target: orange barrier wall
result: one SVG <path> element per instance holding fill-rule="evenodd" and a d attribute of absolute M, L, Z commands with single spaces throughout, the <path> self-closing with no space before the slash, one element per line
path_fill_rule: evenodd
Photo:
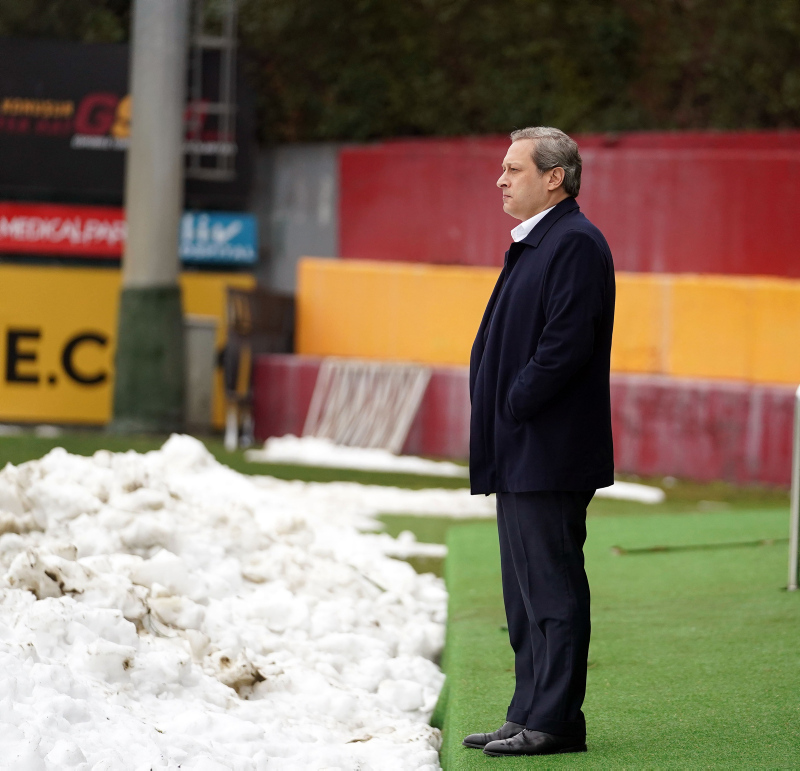
<path fill-rule="evenodd" d="M 332 355 L 459 365 L 467 363 L 475 331 L 499 272 L 496 268 L 478 268 L 303 258 L 298 268 L 296 348 L 298 353 L 328 356 Z"/>
<path fill-rule="evenodd" d="M 36 267 L 0 264 L 0 355 L 3 361 L 3 377 L 0 381 L 0 421 L 26 421 L 68 423 L 102 424 L 111 419 L 113 391 L 113 368 L 121 276 L 119 270 L 76 267 Z M 185 313 L 217 317 L 217 349 L 224 345 L 226 334 L 225 322 L 226 286 L 250 288 L 256 283 L 250 274 L 184 272 L 180 278 Z M 218 428 L 224 424 L 224 395 L 222 373 L 217 370 L 213 396 L 213 422 Z"/>
<path fill-rule="evenodd" d="M 612 363 L 613 371 L 735 379 L 792 384 L 800 381 L 800 280 L 770 278 L 621 273 L 617 273 L 617 300 Z M 297 306 L 297 353 L 415 361 L 430 364 L 467 365 L 474 336 L 499 269 L 305 258 L 299 264 Z"/>

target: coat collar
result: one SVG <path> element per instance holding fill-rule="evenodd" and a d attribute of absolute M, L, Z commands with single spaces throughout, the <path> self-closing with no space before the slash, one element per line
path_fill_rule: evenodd
<path fill-rule="evenodd" d="M 544 236 L 555 223 L 563 216 L 569 212 L 580 209 L 575 197 L 568 197 L 557 204 L 532 230 L 526 237 L 522 239 L 519 243 L 534 247 L 538 246 Z"/>

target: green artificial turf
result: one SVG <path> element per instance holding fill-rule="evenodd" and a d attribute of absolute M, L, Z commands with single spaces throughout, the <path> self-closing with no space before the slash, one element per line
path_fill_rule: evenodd
<path fill-rule="evenodd" d="M 445 769 L 581 767 L 604 768 L 800 768 L 800 593 L 786 593 L 787 549 L 785 543 L 789 513 L 784 509 L 669 516 L 594 517 L 589 520 L 586 559 L 592 594 L 592 638 L 587 696 L 584 708 L 587 719 L 589 753 L 539 758 L 491 758 L 460 745 L 464 734 L 492 730 L 502 724 L 513 687 L 513 660 L 508 641 L 501 595 L 496 527 L 492 524 L 474 524 L 449 530 L 446 572 L 450 599 L 447 645 L 443 663 L 448 682 L 432 722 L 444 727 L 442 763 Z M 654 546 L 683 547 L 665 551 L 631 551 Z M 772 545 L 740 546 L 767 539 L 773 539 Z M 613 547 L 628 550 L 621 556 Z"/>
<path fill-rule="evenodd" d="M 429 516 L 390 514 L 384 514 L 377 518 L 385 524 L 385 531 L 394 538 L 404 531 L 410 531 L 414 533 L 417 541 L 428 543 L 446 543 L 448 533 L 450 528 L 479 523 L 494 522 L 494 519 L 480 518 L 457 518 L 437 516 Z"/>

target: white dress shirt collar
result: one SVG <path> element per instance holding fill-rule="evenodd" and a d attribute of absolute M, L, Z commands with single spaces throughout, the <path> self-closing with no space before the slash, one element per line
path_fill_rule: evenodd
<path fill-rule="evenodd" d="M 550 211 L 556 207 L 550 207 L 518 225 L 511 231 L 511 235 L 514 242 L 518 242 L 527 237 L 541 219 Z"/>

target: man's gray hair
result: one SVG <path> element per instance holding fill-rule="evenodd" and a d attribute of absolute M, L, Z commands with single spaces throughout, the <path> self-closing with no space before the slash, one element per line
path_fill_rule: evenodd
<path fill-rule="evenodd" d="M 550 127 L 529 127 L 513 131 L 510 136 L 512 142 L 522 139 L 530 139 L 535 141 L 531 157 L 540 173 L 559 167 L 564 168 L 564 176 L 563 187 L 568 196 L 577 197 L 580 190 L 582 162 L 577 143 L 561 130 Z"/>

